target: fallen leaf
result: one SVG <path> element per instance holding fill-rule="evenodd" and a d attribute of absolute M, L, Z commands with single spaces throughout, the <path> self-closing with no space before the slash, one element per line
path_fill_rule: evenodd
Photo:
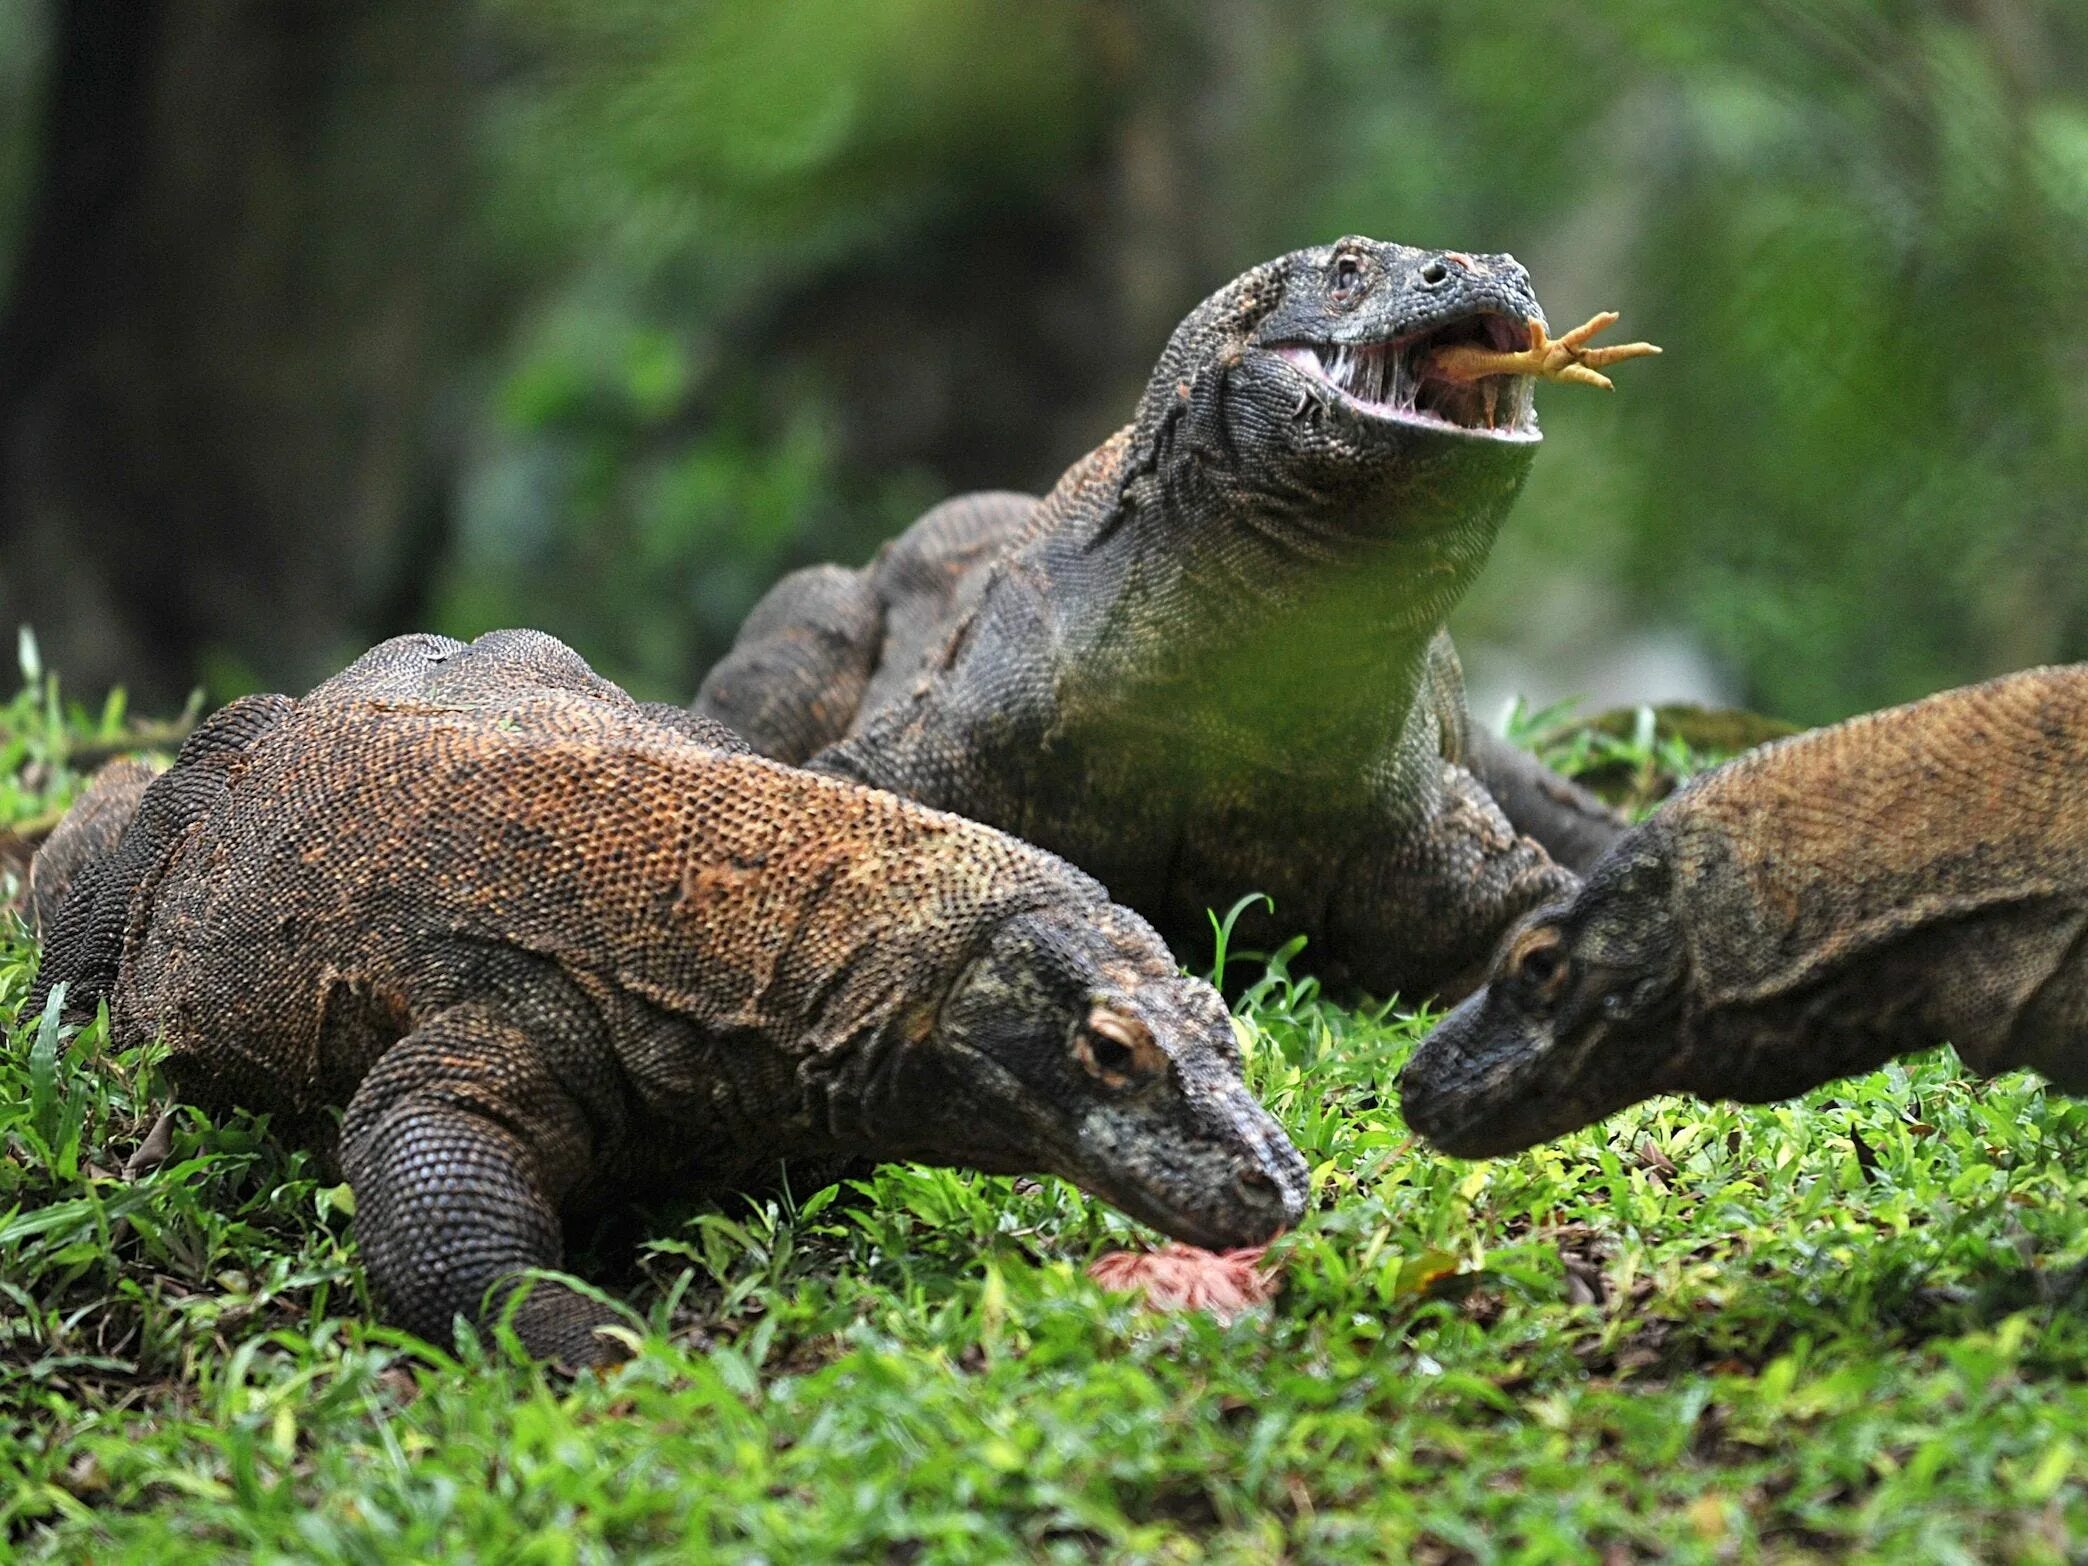
<path fill-rule="evenodd" d="M 125 1180 L 134 1181 L 164 1164 L 171 1154 L 176 1111 L 170 1108 L 160 1115 L 142 1142 L 126 1161 L 122 1169 Z"/>
<path fill-rule="evenodd" d="M 1645 1168 L 1666 1177 L 1673 1177 L 1677 1172 L 1677 1167 L 1667 1155 L 1648 1137 L 1641 1136 L 1635 1151 L 1638 1162 Z"/>

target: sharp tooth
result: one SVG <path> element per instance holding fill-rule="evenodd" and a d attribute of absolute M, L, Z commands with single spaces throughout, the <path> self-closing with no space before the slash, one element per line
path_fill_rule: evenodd
<path fill-rule="evenodd" d="M 1491 429 L 1496 427 L 1496 417 L 1499 389 L 1498 377 L 1488 376 L 1481 381 L 1482 397 L 1487 427 Z"/>

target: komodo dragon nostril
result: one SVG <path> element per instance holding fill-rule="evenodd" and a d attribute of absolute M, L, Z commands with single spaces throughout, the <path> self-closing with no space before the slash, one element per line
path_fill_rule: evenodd
<path fill-rule="evenodd" d="M 1448 268 L 1442 260 L 1436 259 L 1424 264 L 1419 270 L 1417 275 L 1420 282 L 1425 286 L 1433 287 L 1438 286 L 1448 280 L 1449 275 Z"/>
<path fill-rule="evenodd" d="M 1234 1182 L 1236 1192 L 1243 1201 L 1251 1206 L 1264 1207 L 1280 1202 L 1281 1190 L 1272 1176 L 1260 1169 L 1248 1169 L 1236 1175 Z"/>

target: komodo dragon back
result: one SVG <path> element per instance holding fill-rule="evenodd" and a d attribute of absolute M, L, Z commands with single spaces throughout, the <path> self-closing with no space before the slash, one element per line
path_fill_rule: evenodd
<path fill-rule="evenodd" d="M 1683 796 L 1668 820 L 1680 907 L 1707 1005 L 1739 1005 L 1793 991 L 1909 931 L 1977 920 L 1990 910 L 2034 903 L 2078 903 L 2088 889 L 2088 667 L 2034 669 L 1764 746 L 1714 773 Z M 2008 989 L 2023 996 L 2051 966 L 2026 953 L 2026 969 Z"/>
<path fill-rule="evenodd" d="M 984 826 L 759 757 L 710 721 L 634 702 L 548 636 L 505 631 L 466 646 L 429 636 L 390 641 L 300 701 L 253 697 L 214 717 L 142 796 L 120 841 L 77 873 L 54 920 L 39 995 L 61 980 L 79 1004 L 107 994 L 120 1046 L 164 1036 L 174 1081 L 193 1102 L 246 1105 L 329 1152 L 339 1108 L 338 1162 L 357 1195 L 356 1231 L 375 1293 L 394 1320 L 427 1335 L 512 1307 L 521 1340 L 542 1356 L 605 1358 L 602 1306 L 561 1286 L 517 1291 L 518 1274 L 558 1264 L 563 1218 L 606 1201 L 736 1184 L 786 1157 L 909 1158 L 1010 1172 L 1058 1172 L 1181 1239 L 1212 1246 L 1257 1244 L 1301 1214 L 1306 1171 L 1282 1132 L 1246 1092 L 1229 1015 L 1210 986 L 1182 977 L 1152 929 L 1064 862 Z"/>
<path fill-rule="evenodd" d="M 1608 853 L 1573 900 L 1530 916 L 1502 945 L 1486 988 L 1452 1013 L 1417 1053 L 1401 1084 L 1409 1122 L 1447 1150 L 1478 1155 L 1527 1146 L 1666 1088 L 1753 1101 L 1780 1098 L 1946 1040 L 1981 1073 L 2029 1065 L 2070 1091 L 2088 1090 L 2088 664 L 2018 673 L 1762 747 L 1695 783 Z"/>

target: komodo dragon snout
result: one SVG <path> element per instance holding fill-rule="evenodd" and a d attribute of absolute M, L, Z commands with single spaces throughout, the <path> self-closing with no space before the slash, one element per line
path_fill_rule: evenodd
<path fill-rule="evenodd" d="M 934 1108 L 927 1130 L 935 1144 L 913 1155 L 1006 1172 L 1035 1171 L 1041 1150 L 1047 1172 L 1064 1177 L 1174 1237 L 1212 1249 L 1259 1244 L 1300 1219 L 1307 1195 L 1307 1166 L 1282 1131 L 1242 1084 L 1240 1052 L 1225 1007 L 1211 987 L 1176 974 L 1152 930 L 1118 907 L 1102 905 L 1099 919 L 1053 909 L 1015 915 L 1003 922 L 961 976 L 940 1009 L 932 1039 L 904 1089 L 907 1102 Z"/>
<path fill-rule="evenodd" d="M 1534 414 L 1533 375 L 1507 356 L 1530 347 L 1543 316 L 1527 272 L 1512 256 L 1436 252 L 1352 235 L 1324 249 L 1296 252 L 1274 264 L 1283 284 L 1279 304 L 1254 323 L 1233 394 L 1249 394 L 1265 379 L 1271 383 L 1276 409 L 1286 396 L 1295 404 L 1339 426 L 1343 433 L 1327 437 L 1343 445 L 1385 439 L 1412 444 L 1449 438 L 1531 445 L 1540 439 Z M 1442 373 L 1438 356 L 1465 346 L 1501 355 L 1499 372 L 1465 378 Z M 1248 310 L 1257 302 L 1255 290 L 1242 290 Z M 1263 356 L 1282 364 L 1287 374 L 1261 362 Z"/>
<path fill-rule="evenodd" d="M 1987 1074 L 2028 1065 L 2068 1092 L 2088 1092 L 2088 664 L 2024 671 L 1761 747 L 1696 781 L 1607 852 L 1574 897 L 1533 914 L 1502 945 L 1486 988 L 1454 1011 L 1424 1043 L 1401 1080 L 1407 1121 L 1438 1147 L 1466 1157 L 1510 1152 L 1589 1123 L 1652 1094 L 1672 1090 L 1748 1102 L 1773 1101 L 1948 1041 L 1969 1068 Z"/>
<path fill-rule="evenodd" d="M 1454 1009 L 1411 1060 L 1400 1081 L 1403 1115 L 1414 1130 L 1445 1152 L 1474 1159 L 1511 1153 L 1578 1129 L 1670 1086 L 1684 976 L 1684 942 L 1665 905 L 1668 878 L 1657 856 L 1618 849 L 1606 858 L 1579 897 L 1529 915 L 1504 941 L 1486 986 Z"/>

